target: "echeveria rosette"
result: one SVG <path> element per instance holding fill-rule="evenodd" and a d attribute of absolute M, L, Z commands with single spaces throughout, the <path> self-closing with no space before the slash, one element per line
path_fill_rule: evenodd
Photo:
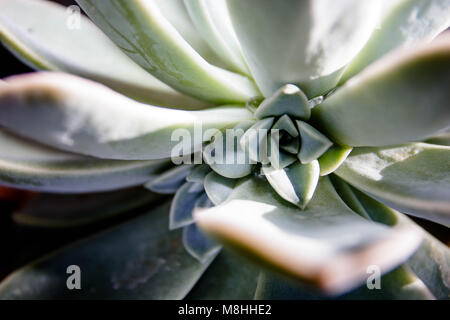
<path fill-rule="evenodd" d="M 12 274 L 0 287 L 0 296 L 14 298 L 46 298 L 68 296 L 75 298 L 295 298 L 337 296 L 344 298 L 449 298 L 450 250 L 396 210 L 450 225 L 450 150 L 447 130 L 450 125 L 449 99 L 450 69 L 450 41 L 446 35 L 430 42 L 450 25 L 450 0 L 347 1 L 321 0 L 227 0 L 177 0 L 77 1 L 90 18 L 81 17 L 80 29 L 67 28 L 67 12 L 63 7 L 41 0 L 5 0 L 0 3 L 0 35 L 3 43 L 22 60 L 42 72 L 11 77 L 0 83 L 0 184 L 22 189 L 67 194 L 113 192 L 109 194 L 91 194 L 93 220 L 138 206 L 131 202 L 148 203 L 153 196 L 119 189 L 142 185 L 161 194 L 176 193 L 172 201 L 132 221 L 71 246 Z M 77 204 L 72 195 L 49 195 L 34 199 L 25 210 L 15 215 L 17 221 L 35 225 L 60 226 L 87 223 L 90 210 Z M 175 165 L 170 158 L 176 143 L 170 138 L 175 129 L 184 129 L 194 135 L 196 123 L 213 134 L 189 146 L 205 163 Z M 253 163 L 223 164 L 213 162 L 218 140 L 227 128 L 241 129 L 240 142 L 231 156 L 246 154 Z M 66 272 L 60 268 L 79 260 L 92 290 L 77 292 L 65 290 Z M 381 290 L 355 289 L 365 283 L 369 265 L 379 266 L 384 275 Z M 257 266 L 236 260 L 222 245 L 258 262 Z M 57 216 L 58 204 L 74 208 L 63 218 Z M 252 134 L 254 128 L 271 131 L 266 140 Z M 300 286 L 285 282 L 279 275 L 300 280 Z M 259 148 L 270 149 L 270 157 L 260 157 Z M 56 205 L 47 211 L 40 209 L 45 201 Z M 302 286 L 306 283 L 320 289 L 321 293 Z M 114 211 L 115 199 L 123 205 Z M 83 218 L 78 222 L 75 211 Z"/>

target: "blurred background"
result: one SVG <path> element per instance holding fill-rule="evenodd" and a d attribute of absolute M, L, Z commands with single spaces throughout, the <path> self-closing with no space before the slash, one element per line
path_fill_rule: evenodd
<path fill-rule="evenodd" d="M 67 244 L 95 233 L 107 227 L 115 225 L 141 213 L 163 201 L 165 197 L 156 197 L 150 202 L 143 201 L 141 206 L 120 215 L 112 215 L 108 218 L 93 223 L 70 227 L 38 227 L 25 224 L 17 218 L 21 212 L 27 211 L 30 205 L 38 199 L 55 199 L 55 195 L 39 195 L 35 193 L 5 188 L 0 185 L 0 280 L 16 269 L 38 258 Z M 0 44 L 0 59 L 1 63 L 0 78 L 22 73 L 34 71 L 19 61 Z M 450 246 L 450 235 L 447 228 L 418 218 L 412 218 L 419 224 L 446 244 Z M 62 202 L 76 202 L 90 201 L 91 197 L 84 195 L 66 197 L 60 196 Z M 77 4 L 72 0 L 52 0 L 67 6 Z M 145 191 L 140 188 L 135 188 L 128 191 L 129 195 L 140 194 Z M 49 204 L 47 210 L 58 211 Z"/>

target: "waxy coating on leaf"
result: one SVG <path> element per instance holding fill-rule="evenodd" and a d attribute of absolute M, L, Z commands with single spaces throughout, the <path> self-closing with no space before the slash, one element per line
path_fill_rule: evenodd
<path fill-rule="evenodd" d="M 80 242 L 14 273 L 0 285 L 1 297 L 28 298 L 64 297 L 77 298 L 145 298 L 180 299 L 191 296 L 201 298 L 293 298 L 316 297 L 362 298 L 417 299 L 448 298 L 449 248 L 425 233 L 414 223 L 383 204 L 448 226 L 449 172 L 447 132 L 449 127 L 450 37 L 431 39 L 450 26 L 450 0 L 244 0 L 76 0 L 89 17 L 79 15 L 79 29 L 76 24 L 76 6 L 69 10 L 44 0 L 1 0 L 0 5 L 0 41 L 21 60 L 34 68 L 68 73 L 45 72 L 8 78 L 0 87 L 0 184 L 25 189 L 58 193 L 104 192 L 144 184 L 153 191 L 176 194 L 171 204 L 159 208 L 141 218 Z M 98 220 L 150 201 L 146 196 L 128 196 L 127 189 L 99 195 L 96 205 L 87 209 L 77 202 L 66 215 L 68 225 L 85 224 L 90 208 L 96 211 L 90 218 Z M 75 195 L 48 195 L 49 209 L 43 213 L 41 197 L 37 197 L 13 216 L 19 222 L 48 227 L 64 227 L 53 206 L 74 203 Z M 85 260 L 87 279 L 93 290 L 65 291 L 66 273 L 59 266 Z M 379 265 L 383 289 L 369 291 L 364 285 L 369 265 Z M 321 289 L 321 293 L 300 290 L 270 274 L 269 269 Z M 261 277 L 255 278 L 259 270 L 220 251 L 222 244 L 260 263 Z M 220 163 L 213 160 L 225 150 L 226 160 L 246 156 L 254 163 Z M 186 158 L 203 159 L 202 165 L 171 163 L 170 158 L 181 154 Z M 237 147 L 224 150 L 219 144 L 221 138 L 226 143 L 239 139 Z M 226 137 L 226 129 L 242 129 L 242 135 Z M 188 135 L 192 139 L 186 150 L 177 149 Z M 110 208 L 122 198 L 115 211 Z M 186 110 L 209 107 L 199 112 Z M 211 268 L 203 274 L 216 255 Z"/>

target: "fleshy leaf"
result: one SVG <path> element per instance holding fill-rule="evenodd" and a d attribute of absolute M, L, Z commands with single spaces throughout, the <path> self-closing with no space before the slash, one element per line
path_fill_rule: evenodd
<path fill-rule="evenodd" d="M 156 193 L 169 194 L 175 193 L 181 185 L 185 182 L 186 178 L 192 169 L 193 165 L 184 164 L 182 165 L 176 166 L 168 170 L 161 174 L 156 178 L 145 184 L 146 188 Z"/>
<path fill-rule="evenodd" d="M 206 0 L 183 0 L 185 4 L 190 16 L 198 31 L 208 43 L 215 52 L 219 56 L 235 71 L 244 74 L 249 74 L 248 68 L 243 56 L 239 42 L 232 26 L 225 0 L 216 0 L 212 1 Z"/>
<path fill-rule="evenodd" d="M 43 258 L 22 269 L 17 270 L 3 281 L 0 286 L 0 299 L 7 299 L 172 299 L 180 299 L 184 298 L 201 276 L 209 264 L 210 260 L 206 264 L 201 264 L 187 253 L 182 244 L 182 237 L 181 230 L 169 232 L 167 215 L 169 207 L 167 203 L 153 211 L 119 226 L 83 240 Z M 67 268 L 75 263 L 80 267 L 82 275 L 81 280 L 81 290 L 68 290 L 66 284 L 68 280 Z"/>
<path fill-rule="evenodd" d="M 211 201 L 216 205 L 218 205 L 225 201 L 230 195 L 235 185 L 237 180 L 233 179 L 226 178 L 214 172 L 210 172 L 206 177 L 204 181 L 204 185 L 205 191 Z"/>
<path fill-rule="evenodd" d="M 227 0 L 232 22 L 253 76 L 265 97 L 269 97 L 284 84 L 289 83 L 296 84 L 311 98 L 324 93 L 335 87 L 342 73 L 343 67 L 349 63 L 363 47 L 379 20 L 378 10 L 382 1 L 370 1 L 348 0 L 343 1 L 327 0 L 287 0 L 283 1 L 263 0 Z"/>
<path fill-rule="evenodd" d="M 449 226 L 450 222 L 450 147 L 420 143 L 410 144 L 380 148 L 356 148 L 335 173 L 350 184 L 372 195 L 380 201 L 395 209 Z"/>
<path fill-rule="evenodd" d="M 302 164 L 297 161 L 297 162 L 283 169 L 276 169 L 269 167 L 263 167 L 262 171 L 270 184 L 274 189 L 282 198 L 299 207 L 303 210 L 312 198 L 319 180 L 319 175 L 320 169 L 317 159 L 307 164 Z"/>
<path fill-rule="evenodd" d="M 253 165 L 250 163 L 250 159 L 247 153 L 243 149 L 239 142 L 247 129 L 253 125 L 254 121 L 242 121 L 231 130 L 226 130 L 226 132 L 218 132 L 214 139 L 215 140 L 205 147 L 203 153 L 203 159 L 210 167 L 213 170 L 222 176 L 233 179 L 240 178 L 246 176 L 252 172 Z"/>
<path fill-rule="evenodd" d="M 297 120 L 296 122 L 300 133 L 301 139 L 301 147 L 299 152 L 298 157 L 303 164 L 306 164 L 321 157 L 333 144 L 329 139 L 316 129 L 307 123 L 302 121 Z"/>
<path fill-rule="evenodd" d="M 364 47 L 348 66 L 340 82 L 344 82 L 387 53 L 392 50 L 399 47 L 406 48 L 413 48 L 419 41 L 430 41 L 440 33 L 450 26 L 450 0 L 405 0 L 396 2 L 390 9 L 370 38 Z"/>
<path fill-rule="evenodd" d="M 291 119 L 287 114 L 284 114 L 278 119 L 272 127 L 272 129 L 276 129 L 281 131 L 283 130 L 290 135 L 290 136 L 294 138 L 298 136 L 299 134 L 296 127 L 294 123 Z"/>
<path fill-rule="evenodd" d="M 14 212 L 12 218 L 17 223 L 28 226 L 47 228 L 67 228 L 84 225 L 106 219 L 135 210 L 143 206 L 156 202 L 159 196 L 143 188 L 131 188 L 133 189 L 122 190 L 111 192 L 94 193 L 79 195 L 60 195 L 41 193 L 34 195 L 33 198 L 26 202 L 24 206 Z"/>
<path fill-rule="evenodd" d="M 250 98 L 258 95 L 258 90 L 250 79 L 212 65 L 205 60 L 197 53 L 163 14 L 156 1 L 135 0 L 131 1 L 108 1 L 76 0 L 89 16 L 115 43 L 139 65 L 160 80 L 179 91 L 207 101 L 218 103 L 228 103 L 245 102 Z"/>
<path fill-rule="evenodd" d="M 450 37 L 443 37 L 427 45 L 410 50 L 401 50 L 393 53 L 367 68 L 360 74 L 349 81 L 321 104 L 312 109 L 312 120 L 318 128 L 334 141 L 342 145 L 355 146 L 375 146 L 390 145 L 425 139 L 448 127 L 450 123 L 450 109 L 448 105 L 450 94 L 448 88 L 450 81 Z"/>
<path fill-rule="evenodd" d="M 310 105 L 307 98 L 303 92 L 297 87 L 295 85 L 287 84 L 282 87 L 274 94 L 270 97 L 266 99 L 260 104 L 255 113 L 255 117 L 260 119 L 273 116 L 279 116 L 288 115 L 297 118 L 308 120 L 311 114 Z"/>
<path fill-rule="evenodd" d="M 186 250 L 196 259 L 201 263 L 206 263 L 211 261 L 218 253 L 221 249 L 221 246 L 213 240 L 206 236 L 195 224 L 191 224 L 183 228 L 183 244 Z"/>
<path fill-rule="evenodd" d="M 183 111 L 145 105 L 134 101 L 94 82 L 65 74 L 44 72 L 7 78 L 8 85 L 0 86 L 0 124 L 24 136 L 61 149 L 102 158 L 137 160 L 169 158 L 180 143 L 175 139 L 186 139 L 194 150 L 200 146 L 203 137 L 194 140 L 194 127 L 201 125 L 204 130 L 210 129 L 219 130 L 225 127 L 231 127 L 239 122 L 253 117 L 247 109 L 226 107 L 200 111 Z"/>
<path fill-rule="evenodd" d="M 436 298 L 441 299 L 450 299 L 450 248 L 423 230 L 424 235 L 424 239 L 420 246 L 412 256 L 408 260 L 406 264 L 426 285 Z M 370 218 L 378 222 L 389 225 L 410 225 L 419 228 L 413 221 L 406 216 L 386 206 L 355 189 L 347 185 L 348 189 L 346 194 L 339 193 L 345 201 L 354 210 L 355 204 L 362 208 Z M 346 185 L 341 179 L 337 178 L 341 183 L 341 185 Z M 351 194 L 350 203 L 348 201 Z"/>
<path fill-rule="evenodd" d="M 106 160 L 93 158 L 60 151 L 23 139 L 11 134 L 4 130 L 0 130 L 0 184 L 16 188 L 43 192 L 64 193 L 82 193 L 108 191 L 139 185 L 157 177 L 160 173 L 170 167 L 170 161 L 166 160 L 134 161 Z"/>
<path fill-rule="evenodd" d="M 236 250 L 286 275 L 313 283 L 327 293 L 338 294 L 348 291 L 366 281 L 366 270 L 369 265 L 378 265 L 383 272 L 387 272 L 407 259 L 419 245 L 421 241 L 421 234 L 417 228 L 411 228 L 407 226 L 391 228 L 365 220 L 349 209 L 336 193 L 327 177 L 321 178 L 313 198 L 304 212 L 282 200 L 264 180 L 255 177 L 242 179 L 227 201 L 223 204 L 207 210 L 199 211 L 195 216 L 196 223 L 205 231 Z"/>
<path fill-rule="evenodd" d="M 353 149 L 350 147 L 342 146 L 334 144 L 318 159 L 320 167 L 320 175 L 323 176 L 327 175 L 335 171 L 345 160 Z"/>
<path fill-rule="evenodd" d="M 180 228 L 190 224 L 193 222 L 193 212 L 196 208 L 198 201 L 202 196 L 204 192 L 203 184 L 192 182 L 186 182 L 183 186 L 179 188 L 175 195 L 171 204 L 169 216 L 169 228 L 172 230 Z"/>
<path fill-rule="evenodd" d="M 269 143 L 268 134 L 272 126 L 274 121 L 273 117 L 260 120 L 250 127 L 241 138 L 239 142 L 241 147 L 248 155 L 250 159 L 255 162 L 268 163 L 268 145 Z"/>
<path fill-rule="evenodd" d="M 218 255 L 185 299 L 190 300 L 249 300 L 253 299 L 257 285 L 259 269 L 252 264 L 246 263 L 237 257 L 222 249 L 222 252 Z"/>
<path fill-rule="evenodd" d="M 203 183 L 206 176 L 206 175 L 210 173 L 211 171 L 210 167 L 206 164 L 202 164 L 194 167 L 186 178 L 187 182 L 192 182 Z"/>
<path fill-rule="evenodd" d="M 183 95 L 174 90 L 152 76 L 136 64 L 128 57 L 86 17 L 79 13 L 79 22 L 74 21 L 71 26 L 71 17 L 65 7 L 49 1 L 5 0 L 0 2 L 0 40 L 17 56 L 27 64 L 36 69 L 62 71 L 74 74 L 100 82 L 118 91 L 135 99 L 154 104 L 175 107 L 206 107 L 205 103 Z"/>

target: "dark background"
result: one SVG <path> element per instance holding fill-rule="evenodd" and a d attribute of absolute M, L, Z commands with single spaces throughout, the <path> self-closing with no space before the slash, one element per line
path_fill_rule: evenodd
<path fill-rule="evenodd" d="M 36 228 L 20 226 L 14 223 L 11 218 L 11 213 L 19 208 L 31 193 L 7 190 L 0 187 L 0 280 L 16 269 L 36 259 L 43 255 L 78 239 L 97 232 L 107 227 L 115 225 L 141 213 L 151 208 L 144 208 L 130 212 L 124 215 L 84 227 L 73 228 L 69 229 L 54 229 Z M 1 63 L 0 74 L 0 79 L 10 75 L 34 71 L 19 61 L 0 44 L 0 59 Z M 450 235 L 447 228 L 437 224 L 417 218 L 412 218 L 423 227 L 450 246 Z M 52 0 L 68 6 L 76 3 L 70 0 Z"/>

